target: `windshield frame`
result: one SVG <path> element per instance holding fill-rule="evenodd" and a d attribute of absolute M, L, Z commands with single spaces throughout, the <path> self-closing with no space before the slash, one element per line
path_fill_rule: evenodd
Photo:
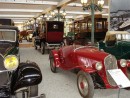
<path fill-rule="evenodd" d="M 0 40 L 1 41 L 5 41 L 12 42 L 16 42 L 16 35 L 17 37 L 16 32 L 17 34 L 16 30 L 6 29 L 0 29 L 0 32 L 5 31 L 14 31 L 15 35 L 15 40 L 14 41 L 12 40 Z"/>

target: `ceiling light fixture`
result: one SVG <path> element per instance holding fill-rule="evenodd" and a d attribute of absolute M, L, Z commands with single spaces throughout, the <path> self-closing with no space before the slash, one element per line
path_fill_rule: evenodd
<path fill-rule="evenodd" d="M 91 11 L 91 19 L 92 23 L 91 36 L 91 43 L 93 46 L 94 42 L 94 31 L 95 27 L 94 26 L 94 14 L 96 10 L 102 11 L 103 3 L 104 5 L 104 0 L 99 0 L 96 4 L 96 1 L 94 0 L 90 0 L 90 3 L 88 3 L 88 0 L 81 0 L 82 6 L 83 6 L 83 10 L 87 10 L 90 9 Z"/>

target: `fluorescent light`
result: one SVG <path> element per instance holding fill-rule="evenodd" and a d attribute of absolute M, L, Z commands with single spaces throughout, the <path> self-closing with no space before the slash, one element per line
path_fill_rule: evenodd
<path fill-rule="evenodd" d="M 109 6 L 103 6 L 103 8 L 105 8 L 109 9 Z"/>
<path fill-rule="evenodd" d="M 34 17 L 34 15 L 0 15 L 0 17 Z"/>
<path fill-rule="evenodd" d="M 5 11 L 10 12 L 42 12 L 44 10 L 37 10 L 31 9 L 29 10 L 25 9 L 0 9 L 1 12 L 7 12 Z"/>
<path fill-rule="evenodd" d="M 81 11 L 83 12 L 79 11 L 65 11 L 66 13 L 71 14 L 89 14 L 91 12 L 85 12 Z M 56 11 L 55 9 L 55 13 L 58 13 L 57 9 Z M 61 14 L 63 11 L 60 11 Z"/>
<path fill-rule="evenodd" d="M 81 12 L 75 11 L 77 12 L 73 11 L 66 11 L 66 13 L 72 14 L 70 13 L 75 14 L 89 14 L 89 12 Z"/>
<path fill-rule="evenodd" d="M 80 3 L 71 3 L 67 5 L 70 6 L 81 7 L 83 5 Z"/>
<path fill-rule="evenodd" d="M 15 24 L 21 24 L 25 22 L 19 22 L 21 21 L 17 22 L 14 21 Z"/>
<path fill-rule="evenodd" d="M 65 16 L 65 18 L 73 18 L 73 16 Z"/>
<path fill-rule="evenodd" d="M 105 14 L 101 14 L 104 16 L 109 16 L 109 14 L 107 13 Z"/>
<path fill-rule="evenodd" d="M 45 4 L 50 5 L 57 5 L 58 3 L 59 2 L 49 1 L 34 1 L 36 2 L 32 1 L 27 1 L 26 3 L 26 0 L 18 0 L 10 2 L 12 1 L 9 0 L 5 0 L 7 1 L 0 1 L 0 2 L 7 3 L 11 3 L 15 4 L 13 3 L 20 4 L 30 4 L 41 5 Z"/>
<path fill-rule="evenodd" d="M 69 4 L 68 5 L 68 6 L 81 7 L 82 7 L 82 4 L 80 3 L 71 3 Z M 108 10 L 109 6 L 105 5 L 104 5 L 103 8 L 107 8 Z"/>

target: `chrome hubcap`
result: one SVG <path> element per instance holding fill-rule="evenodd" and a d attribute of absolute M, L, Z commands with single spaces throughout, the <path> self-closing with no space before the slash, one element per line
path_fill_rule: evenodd
<path fill-rule="evenodd" d="M 80 75 L 78 79 L 78 83 L 79 89 L 82 95 L 87 96 L 88 92 L 88 83 L 85 76 L 81 75 Z"/>

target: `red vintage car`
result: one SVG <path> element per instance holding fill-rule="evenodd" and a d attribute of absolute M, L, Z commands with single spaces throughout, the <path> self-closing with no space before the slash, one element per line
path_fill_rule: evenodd
<path fill-rule="evenodd" d="M 80 95 L 84 98 L 93 98 L 94 92 L 94 88 L 115 88 L 119 87 L 117 85 L 111 76 L 108 72 L 108 70 L 119 69 L 121 69 L 121 72 L 125 74 L 127 77 L 127 67 L 128 63 L 127 61 L 123 59 L 119 60 L 116 60 L 115 56 L 100 50 L 97 48 L 93 46 L 85 46 L 75 45 L 71 45 L 69 46 L 65 46 L 61 48 L 58 50 L 53 50 L 51 51 L 49 56 L 50 62 L 51 71 L 55 73 L 57 72 L 57 68 L 60 68 L 64 70 L 76 70 L 78 71 L 77 78 L 77 84 Z"/>

